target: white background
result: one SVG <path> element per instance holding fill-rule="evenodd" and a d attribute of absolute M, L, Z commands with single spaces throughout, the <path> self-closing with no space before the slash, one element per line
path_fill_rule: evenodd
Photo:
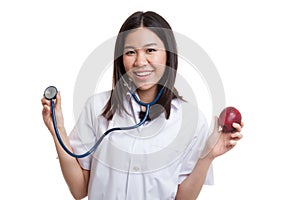
<path fill-rule="evenodd" d="M 300 175 L 299 148 L 299 86 L 298 69 L 300 65 L 300 30 L 299 25 L 300 13 L 297 1 L 255 0 L 249 1 L 233 0 L 223 1 L 219 0 L 195 1 L 142 1 L 138 0 L 124 1 L 31 1 L 13 1 L 0 2 L 0 81 L 1 97 L 0 110 L 1 124 L 0 165 L 1 199 L 72 199 L 62 177 L 52 139 L 42 122 L 40 99 L 46 86 L 54 84 L 61 90 L 66 127 L 69 132 L 74 124 L 72 110 L 74 84 L 81 66 L 90 53 L 103 42 L 116 34 L 124 20 L 133 12 L 139 10 L 153 10 L 165 17 L 175 31 L 185 35 L 196 42 L 206 51 L 217 67 L 224 85 L 226 97 L 226 105 L 234 105 L 242 112 L 245 125 L 243 130 L 244 138 L 232 151 L 214 161 L 215 179 L 215 186 L 204 186 L 198 199 L 214 200 L 219 199 L 300 199 L 299 186 Z"/>

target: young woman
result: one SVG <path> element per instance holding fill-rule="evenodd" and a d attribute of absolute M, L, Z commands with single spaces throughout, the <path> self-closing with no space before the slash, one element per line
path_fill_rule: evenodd
<path fill-rule="evenodd" d="M 232 149 L 242 137 L 241 131 L 242 127 L 238 124 L 233 124 L 237 131 L 230 134 L 221 133 L 218 129 L 217 117 L 214 131 L 211 135 L 218 136 L 216 141 L 210 141 L 206 120 L 198 109 L 188 107 L 189 101 L 180 96 L 174 86 L 177 68 L 177 51 L 176 42 L 171 28 L 165 19 L 153 12 L 135 12 L 125 21 L 121 28 L 116 41 L 115 48 L 113 79 L 113 91 L 97 94 L 88 100 L 73 131 L 68 138 L 64 125 L 59 92 L 55 104 L 57 126 L 63 140 L 69 149 L 78 154 L 85 152 L 99 139 L 106 130 L 115 127 L 123 127 L 129 124 L 137 124 L 145 114 L 146 108 L 137 104 L 130 92 L 135 92 L 141 101 L 148 103 L 154 100 L 161 93 L 157 103 L 151 107 L 149 119 L 139 129 L 116 131 L 107 135 L 95 152 L 87 157 L 78 159 L 69 156 L 60 146 L 54 132 L 51 116 L 50 102 L 43 97 L 42 101 L 43 109 L 42 113 L 45 124 L 53 136 L 63 175 L 74 198 L 78 200 L 87 196 L 91 199 L 110 199 L 115 200 L 134 199 L 196 199 L 204 183 L 209 184 L 213 183 L 213 177 L 211 164 L 214 159 Z"/>

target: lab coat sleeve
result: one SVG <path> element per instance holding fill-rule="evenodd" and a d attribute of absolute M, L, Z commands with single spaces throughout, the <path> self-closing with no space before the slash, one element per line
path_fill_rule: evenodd
<path fill-rule="evenodd" d="M 182 165 L 179 173 L 178 184 L 181 184 L 191 173 L 199 159 L 202 151 L 204 148 L 209 134 L 208 127 L 207 123 L 205 118 L 201 112 L 199 112 L 199 117 L 197 133 L 195 135 L 189 146 L 187 148 L 184 154 L 182 162 Z M 203 183 L 206 185 L 213 185 L 214 183 L 213 173 L 213 169 L 212 165 L 211 165 L 208 170 L 205 182 Z"/>
<path fill-rule="evenodd" d="M 95 110 L 93 105 L 94 99 L 93 97 L 90 97 L 87 101 L 77 121 L 77 122 L 69 136 L 70 143 L 73 151 L 76 154 L 82 154 L 86 152 L 95 144 L 96 136 L 95 132 L 96 132 L 95 128 L 96 118 Z M 83 169 L 90 170 L 91 166 L 91 164 L 92 154 L 88 156 L 83 158 L 78 158 L 79 163 Z"/>

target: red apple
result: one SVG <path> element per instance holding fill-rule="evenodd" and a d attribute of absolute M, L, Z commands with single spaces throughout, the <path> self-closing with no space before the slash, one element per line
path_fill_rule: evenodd
<path fill-rule="evenodd" d="M 241 120 L 242 118 L 241 114 L 236 108 L 232 107 L 227 107 L 220 113 L 219 120 L 219 124 L 222 128 L 222 132 L 227 133 L 236 131 L 235 130 L 235 129 L 232 125 L 233 123 L 237 123 L 241 124 Z"/>

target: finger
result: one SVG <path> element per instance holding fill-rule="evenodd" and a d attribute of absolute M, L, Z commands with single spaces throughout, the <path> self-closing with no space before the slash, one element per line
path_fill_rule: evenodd
<path fill-rule="evenodd" d="M 230 140 L 229 143 L 231 147 L 232 147 L 236 146 L 237 142 L 236 140 Z"/>
<path fill-rule="evenodd" d="M 232 125 L 236 130 L 237 132 L 241 132 L 242 128 L 242 126 L 238 123 L 233 123 Z"/>
<path fill-rule="evenodd" d="M 244 125 L 244 122 L 242 120 L 241 122 L 241 126 L 243 129 Z"/>
<path fill-rule="evenodd" d="M 44 106 L 45 105 L 49 105 L 50 107 L 50 101 L 43 97 L 41 100 L 42 105 Z"/>
<path fill-rule="evenodd" d="M 243 137 L 243 136 L 240 132 L 236 132 L 232 134 L 231 133 L 231 138 L 234 139 L 242 139 Z"/>
<path fill-rule="evenodd" d="M 47 105 L 43 105 L 42 115 L 43 113 L 43 115 L 47 115 L 51 112 L 50 108 L 51 107 Z"/>

